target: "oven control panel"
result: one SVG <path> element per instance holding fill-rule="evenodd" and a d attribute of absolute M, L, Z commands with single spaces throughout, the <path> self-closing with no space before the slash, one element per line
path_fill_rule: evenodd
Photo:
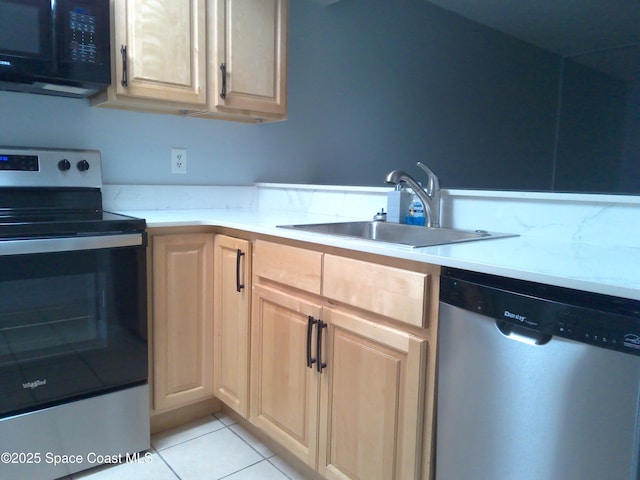
<path fill-rule="evenodd" d="M 22 155 L 4 154 L 0 154 L 0 170 L 23 171 L 39 171 L 39 165 L 38 156 L 32 155 Z"/>
<path fill-rule="evenodd" d="M 0 147 L 0 187 L 75 187 L 102 188 L 101 163 L 100 152 L 95 150 L 78 150 L 42 149 L 15 147 Z"/>

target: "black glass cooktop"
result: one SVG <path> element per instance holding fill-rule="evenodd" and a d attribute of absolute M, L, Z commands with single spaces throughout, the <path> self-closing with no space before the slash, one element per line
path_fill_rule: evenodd
<path fill-rule="evenodd" d="M 73 236 L 114 233 L 124 233 L 144 231 L 146 224 L 145 220 L 124 215 L 101 211 L 89 213 L 70 213 L 47 215 L 40 213 L 33 215 L 23 215 L 15 217 L 0 217 L 0 238 L 14 238 L 60 236 Z"/>
<path fill-rule="evenodd" d="M 123 233 L 143 231 L 146 226 L 145 220 L 102 210 L 102 197 L 99 189 L 68 189 L 0 188 L 0 239 L 34 237 L 63 236 L 74 236 L 98 234 Z"/>

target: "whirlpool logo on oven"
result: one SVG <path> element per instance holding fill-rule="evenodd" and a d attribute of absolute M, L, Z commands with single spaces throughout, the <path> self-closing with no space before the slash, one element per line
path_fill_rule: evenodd
<path fill-rule="evenodd" d="M 46 379 L 42 380 L 38 379 L 33 381 L 24 383 L 22 384 L 24 389 L 33 389 L 46 385 L 47 381 Z"/>
<path fill-rule="evenodd" d="M 624 346 L 627 347 L 635 349 L 640 349 L 640 336 L 636 334 L 626 334 L 624 337 Z"/>

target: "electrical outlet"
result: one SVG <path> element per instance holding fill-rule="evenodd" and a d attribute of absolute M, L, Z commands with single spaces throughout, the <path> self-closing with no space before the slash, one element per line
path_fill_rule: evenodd
<path fill-rule="evenodd" d="M 187 149 L 181 148 L 171 148 L 171 173 L 178 173 L 187 174 Z"/>

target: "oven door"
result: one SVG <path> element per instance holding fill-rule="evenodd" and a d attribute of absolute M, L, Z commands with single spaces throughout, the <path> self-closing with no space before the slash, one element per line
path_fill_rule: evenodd
<path fill-rule="evenodd" d="M 146 383 L 148 375 L 146 301 L 146 237 L 144 233 L 94 236 L 11 240 L 0 241 L 0 392 L 0 418 L 132 386 Z"/>

